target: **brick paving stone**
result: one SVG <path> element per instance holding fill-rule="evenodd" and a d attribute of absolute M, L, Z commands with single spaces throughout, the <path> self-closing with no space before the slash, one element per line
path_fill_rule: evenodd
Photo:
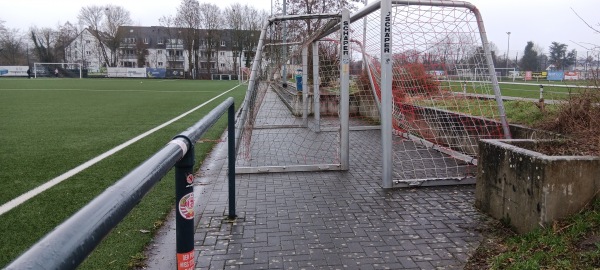
<path fill-rule="evenodd" d="M 456 269 L 461 269 L 482 239 L 477 229 L 481 216 L 473 206 L 475 187 L 471 186 L 428 187 L 386 190 L 381 188 L 381 151 L 376 139 L 370 140 L 360 138 L 380 138 L 379 130 L 351 131 L 351 163 L 349 171 L 271 173 L 236 175 L 236 200 L 238 219 L 232 222 L 227 222 L 227 169 L 222 167 L 217 177 L 203 184 L 213 186 L 199 201 L 204 202 L 195 235 L 195 246 L 197 253 L 197 269 Z M 273 156 L 268 158 L 270 162 L 290 157 Z M 360 141 L 373 144 L 356 144 Z"/>

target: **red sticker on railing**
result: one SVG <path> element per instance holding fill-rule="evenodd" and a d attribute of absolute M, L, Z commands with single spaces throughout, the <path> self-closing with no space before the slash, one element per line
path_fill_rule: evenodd
<path fill-rule="evenodd" d="M 192 270 L 195 268 L 194 251 L 193 249 L 192 251 L 185 253 L 177 253 L 177 269 L 180 270 Z"/>
<path fill-rule="evenodd" d="M 194 199 L 193 192 L 192 192 L 183 196 L 180 200 L 178 206 L 179 212 L 182 217 L 186 219 L 193 219 L 194 217 Z"/>

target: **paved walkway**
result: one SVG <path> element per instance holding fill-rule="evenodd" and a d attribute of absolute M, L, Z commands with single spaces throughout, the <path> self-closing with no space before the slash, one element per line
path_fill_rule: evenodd
<path fill-rule="evenodd" d="M 227 190 L 226 171 L 222 171 L 219 177 L 205 184 L 214 186 L 211 192 L 203 195 L 208 197 L 195 234 L 198 269 L 422 269 L 461 269 L 482 239 L 477 230 L 479 215 L 472 205 L 474 198 L 474 186 L 385 190 L 380 188 L 379 157 L 369 157 L 362 153 L 353 153 L 351 163 L 351 169 L 346 172 L 317 172 L 250 174 L 237 176 L 237 220 L 233 222 L 227 221 Z"/>
<path fill-rule="evenodd" d="M 195 239 L 197 269 L 462 269 L 482 239 L 477 229 L 482 216 L 474 209 L 474 185 L 460 186 L 388 190 L 381 188 L 381 169 L 380 130 L 350 131 L 350 169 L 346 171 L 312 172 L 298 172 L 237 175 L 237 220 L 228 221 L 228 191 L 225 143 L 221 143 L 201 169 L 195 192 L 199 207 Z M 171 269 L 175 267 L 174 226 L 171 220 L 156 239 L 156 249 L 149 253 L 148 269 Z"/>

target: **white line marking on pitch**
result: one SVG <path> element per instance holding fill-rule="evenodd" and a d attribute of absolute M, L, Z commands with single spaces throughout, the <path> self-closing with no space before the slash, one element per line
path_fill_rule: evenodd
<path fill-rule="evenodd" d="M 142 90 L 122 89 L 118 90 L 98 89 L 19 89 L 16 88 L 12 89 L 0 89 L 0 91 L 46 91 L 44 92 L 51 91 L 71 91 L 94 92 L 147 92 L 168 93 L 206 93 L 221 92 L 219 91 L 197 91 L 175 90 Z"/>
<path fill-rule="evenodd" d="M 121 150 L 134 143 L 165 127 L 182 118 L 203 107 L 214 100 L 237 88 L 242 85 L 238 85 L 232 88 L 194 108 L 170 120 L 152 129 L 129 140 L 102 154 L 80 165 L 57 177 L 19 196 L 0 206 L 0 216 L 37 195 L 45 191 L 71 177 L 86 169 Z"/>

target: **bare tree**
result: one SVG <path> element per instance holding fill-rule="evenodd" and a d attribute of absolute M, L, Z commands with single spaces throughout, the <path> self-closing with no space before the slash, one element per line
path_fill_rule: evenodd
<path fill-rule="evenodd" d="M 166 28 L 166 33 L 167 39 L 171 41 L 175 40 L 179 43 L 184 38 L 184 34 L 187 34 L 187 30 L 185 33 L 181 31 L 181 29 L 177 27 L 177 18 L 173 16 L 164 16 L 159 19 L 160 24 Z M 167 62 L 166 68 L 180 68 L 171 65 L 177 58 L 177 54 L 173 53 L 166 52 L 165 54 Z M 162 41 L 163 44 L 167 43 L 166 41 Z M 171 46 L 175 44 L 168 44 Z M 167 47 L 165 44 L 165 50 Z M 184 45 L 186 44 L 181 44 Z"/>
<path fill-rule="evenodd" d="M 4 25 L 5 21 L 1 20 L 0 21 L 0 36 L 5 34 L 5 33 L 7 30 L 5 26 Z"/>
<path fill-rule="evenodd" d="M 105 37 L 101 33 L 102 25 L 104 17 L 103 7 L 94 5 L 92 6 L 82 7 L 79 13 L 78 18 L 80 24 L 85 25 L 89 30 L 92 35 L 97 39 L 99 48 L 105 63 L 107 66 L 110 62 L 109 56 L 106 51 L 105 42 Z"/>
<path fill-rule="evenodd" d="M 98 41 L 105 63 L 110 66 L 117 66 L 119 56 L 118 47 L 119 49 L 124 33 L 119 32 L 120 26 L 132 24 L 132 21 L 130 17 L 130 12 L 123 8 L 123 7 L 111 5 L 101 6 L 91 5 L 93 6 L 82 7 L 79 13 L 78 18 L 80 23 L 88 27 L 91 33 L 95 36 Z M 111 52 L 109 56 L 107 49 Z"/>
<path fill-rule="evenodd" d="M 182 34 L 184 48 L 188 53 L 188 67 L 190 70 L 190 75 L 192 69 L 197 70 L 197 51 L 199 47 L 198 40 L 198 29 L 201 23 L 199 4 L 197 0 L 183 0 L 177 10 L 177 14 L 175 18 L 177 26 L 185 29 L 183 35 Z"/>
<path fill-rule="evenodd" d="M 591 25 L 584 19 L 572 8 L 571 9 L 580 20 L 586 24 L 586 26 L 596 33 L 599 34 L 600 34 L 600 30 L 597 28 Z M 600 23 L 596 25 L 598 26 L 596 27 L 600 27 Z"/>
<path fill-rule="evenodd" d="M 22 65 L 26 63 L 29 65 L 27 62 L 26 51 L 25 49 L 26 45 L 25 41 L 23 37 L 17 29 L 6 29 L 1 27 L 3 27 L 0 20 L 0 64 L 5 65 Z"/>
<path fill-rule="evenodd" d="M 243 26 L 244 20 L 244 11 L 247 7 L 243 6 L 238 3 L 234 3 L 229 7 L 225 8 L 224 12 L 224 16 L 227 27 L 231 30 L 231 47 L 233 52 L 232 56 L 234 72 L 237 76 L 238 72 L 237 62 L 238 64 L 238 58 L 241 58 L 242 52 L 242 44 L 244 36 L 244 30 Z"/>
<path fill-rule="evenodd" d="M 362 0 L 322 0 L 318 1 L 310 0 L 287 0 L 286 13 L 289 14 L 312 14 L 333 13 L 337 13 L 342 8 L 346 8 L 353 10 L 357 8 L 357 4 L 362 2 Z M 304 21 L 305 27 L 299 27 L 298 22 L 289 21 L 289 30 L 294 29 L 300 29 L 304 28 L 306 32 L 302 31 L 293 33 L 291 30 L 288 34 L 292 39 L 294 36 L 302 36 L 307 33 L 311 33 L 313 29 L 318 29 L 324 25 L 325 21 L 321 19 L 316 19 L 312 20 L 308 19 Z M 281 1 L 277 0 L 275 2 L 276 12 L 283 13 Z"/>
<path fill-rule="evenodd" d="M 106 5 L 105 8 L 105 18 L 103 30 L 108 36 L 107 43 L 108 47 L 113 53 L 111 59 L 111 66 L 117 66 L 119 59 L 120 54 L 118 50 L 125 35 L 120 29 L 121 26 L 130 25 L 133 23 L 129 11 L 120 6 Z"/>
<path fill-rule="evenodd" d="M 56 43 L 54 49 L 54 53 L 56 60 L 59 60 L 65 62 L 67 61 L 67 55 L 72 52 L 68 52 L 69 45 L 77 36 L 79 32 L 78 28 L 74 25 L 67 21 L 64 25 L 58 25 L 57 30 L 55 33 L 56 37 Z"/>
<path fill-rule="evenodd" d="M 42 28 L 33 27 L 30 31 L 31 35 L 31 39 L 34 45 L 35 52 L 39 61 L 44 62 L 56 62 L 55 56 L 53 52 L 53 49 L 56 42 L 56 36 L 54 30 L 48 27 Z"/>
<path fill-rule="evenodd" d="M 205 35 L 204 39 L 206 43 L 204 52 L 206 57 L 206 68 L 209 79 L 212 75 L 212 61 L 215 54 L 218 54 L 219 48 L 224 41 L 220 39 L 219 33 L 221 20 L 221 10 L 217 5 L 208 3 L 204 3 L 200 5 L 200 16 L 203 27 L 205 31 Z"/>
<path fill-rule="evenodd" d="M 254 56 L 255 48 L 257 45 L 261 30 L 263 26 L 266 19 L 268 19 L 268 14 L 263 10 L 258 10 L 250 6 L 246 5 L 244 8 L 243 16 L 245 19 L 243 23 L 243 28 L 241 48 L 244 53 L 245 59 L 245 67 L 250 67 L 251 62 Z"/>

